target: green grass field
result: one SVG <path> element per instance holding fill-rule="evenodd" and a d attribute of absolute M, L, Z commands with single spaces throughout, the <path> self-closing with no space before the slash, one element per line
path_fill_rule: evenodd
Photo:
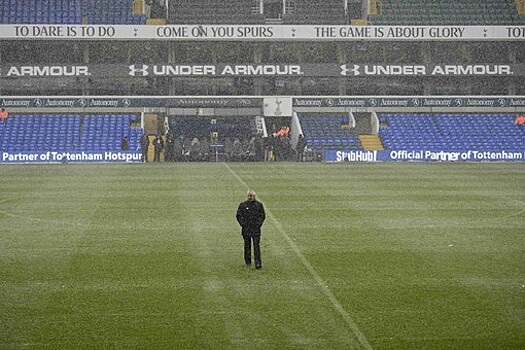
<path fill-rule="evenodd" d="M 18 165 L 0 166 L 0 349 L 8 349 L 394 349 L 525 349 L 525 164 L 408 164 L 387 163 L 381 164 L 184 164 Z M 238 203 L 244 199 L 248 187 L 255 188 L 267 211 L 262 240 L 263 270 L 245 269 L 242 257 L 242 241 L 235 215 Z"/>

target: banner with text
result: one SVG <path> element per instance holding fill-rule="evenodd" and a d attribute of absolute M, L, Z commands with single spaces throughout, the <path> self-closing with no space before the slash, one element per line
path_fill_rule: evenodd
<path fill-rule="evenodd" d="M 459 151 L 451 151 L 411 150 L 396 150 L 374 151 L 342 150 L 324 150 L 324 160 L 327 162 L 387 162 L 394 161 L 417 162 L 492 162 L 525 161 L 525 150 L 517 150 L 497 151 L 481 151 L 477 150 Z"/>
<path fill-rule="evenodd" d="M 174 64 L 159 63 L 155 64 L 129 64 L 58 65 L 14 65 L 0 64 L 0 79 L 30 78 L 45 78 L 90 77 L 98 78 L 115 77 L 256 77 L 295 77 L 311 77 L 315 76 L 326 77 L 360 77 L 364 78 L 373 77 L 466 77 L 474 76 L 485 77 L 525 76 L 525 64 L 468 64 L 464 65 L 452 64 L 429 65 L 407 64 L 356 64 L 352 63 L 342 64 L 254 64 Z"/>
<path fill-rule="evenodd" d="M 244 98 L 234 97 L 230 98 L 212 97 L 208 98 L 188 97 L 147 97 L 143 98 L 125 97 L 6 97 L 0 96 L 0 108 L 14 108 L 18 107 L 27 108 L 125 108 L 158 107 L 202 108 L 206 107 L 215 108 L 226 107 L 231 108 L 240 107 L 244 108 L 249 107 L 256 108 L 263 107 L 263 98 Z M 362 108 L 366 109 L 396 107 L 431 107 L 436 108 L 445 107 L 468 108 L 501 108 L 505 107 L 518 108 L 525 108 L 525 97 L 432 97 L 321 97 L 317 98 L 309 97 L 292 97 L 292 107 L 310 107 L 315 108 L 338 107 L 345 107 L 358 109 Z"/>
<path fill-rule="evenodd" d="M 128 151 L 124 152 L 113 152 L 109 151 L 105 152 L 64 152 L 50 151 L 48 152 L 2 152 L 1 154 L 0 163 L 8 164 L 9 163 L 135 163 L 143 161 L 141 152 L 132 152 Z"/>
<path fill-rule="evenodd" d="M 339 107 L 362 108 L 406 107 L 469 107 L 511 107 L 520 108 L 525 107 L 525 97 L 361 97 L 318 98 L 293 98 L 293 107 L 313 107 L 317 108 L 324 107 Z"/>
<path fill-rule="evenodd" d="M 329 41 L 340 40 L 437 40 L 525 40 L 525 26 L 347 26 L 325 25 L 167 25 L 161 26 L 143 25 L 15 25 L 0 25 L 0 39 L 31 39 L 86 40 L 188 40 L 192 41 L 201 40 L 256 40 L 260 41 L 283 40 L 325 40 Z"/>
<path fill-rule="evenodd" d="M 262 107 L 263 102 L 263 98 L 218 98 L 166 97 L 135 98 L 131 97 L 70 97 L 0 97 L 0 108 L 13 108 L 17 107 L 28 108 L 127 108 L 147 107 L 154 108 L 174 107 L 187 108 L 199 108 L 208 107 L 212 108 L 228 107 L 232 108 L 239 107 Z"/>

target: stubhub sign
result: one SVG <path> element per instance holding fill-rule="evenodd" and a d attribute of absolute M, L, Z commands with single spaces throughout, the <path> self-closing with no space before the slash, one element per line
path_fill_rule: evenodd
<path fill-rule="evenodd" d="M 525 161 L 525 151 L 522 150 L 492 151 L 468 150 L 464 151 L 446 151 L 442 150 L 438 151 L 430 150 L 388 150 L 374 151 L 352 150 L 324 150 L 324 160 L 327 162 L 372 162 L 385 161 L 383 162 L 396 161 L 443 162 L 452 162 L 471 161 L 475 162 L 508 161 Z"/>
<path fill-rule="evenodd" d="M 335 151 L 325 150 L 325 161 L 344 162 L 373 162 L 377 161 L 378 151 Z"/>

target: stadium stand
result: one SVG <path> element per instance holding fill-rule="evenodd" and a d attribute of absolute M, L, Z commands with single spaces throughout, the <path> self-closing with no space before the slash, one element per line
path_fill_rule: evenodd
<path fill-rule="evenodd" d="M 341 122 L 345 116 L 342 115 L 303 114 L 298 116 L 308 148 L 318 151 L 324 148 L 337 149 L 354 149 L 359 150 L 363 149 L 357 133 L 354 129 L 344 128 L 341 127 Z"/>
<path fill-rule="evenodd" d="M 92 24 L 146 24 L 146 15 L 133 15 L 133 0 L 82 0 L 82 4 L 84 9 L 83 13 L 87 18 L 87 23 Z"/>
<path fill-rule="evenodd" d="M 311 0 L 267 1 L 262 4 L 258 1 L 230 0 L 226 2 L 213 0 L 175 0 L 169 2 L 169 14 L 168 23 L 177 24 L 262 24 L 266 23 L 343 25 L 350 23 L 342 0 L 329 0 L 321 1 Z M 165 16 L 163 5 L 155 2 L 143 8 L 143 2 L 130 0 L 0 0 L 0 24 L 146 24 L 149 16 L 151 19 Z M 378 8 L 371 9 L 368 22 L 375 25 L 525 25 L 525 17 L 514 0 L 493 1 L 489 0 L 466 0 L 462 1 L 448 0 L 384 0 L 371 2 Z M 147 8 L 148 15 L 141 12 Z M 162 22 L 150 22 L 154 24 L 165 24 Z"/>
<path fill-rule="evenodd" d="M 112 115 L 107 114 L 105 115 L 84 115 L 82 123 L 82 131 L 79 141 L 79 149 L 87 151 L 115 151 L 120 150 L 120 143 L 122 138 L 125 137 L 129 140 L 129 150 L 138 150 L 143 129 L 131 127 L 131 123 L 136 121 L 137 115 L 122 114 Z"/>
<path fill-rule="evenodd" d="M 342 25 L 347 24 L 347 20 L 343 1 L 337 0 L 326 0 L 322 1 L 312 0 L 293 0 L 289 6 L 290 8 L 288 12 L 284 15 L 284 24 L 315 24 L 338 25 Z"/>
<path fill-rule="evenodd" d="M 173 61 L 203 63 L 316 63 L 400 64 L 428 63 L 522 65 L 524 54 L 522 42 L 438 42 L 430 44 L 419 42 L 318 42 L 314 40 L 302 42 L 223 43 L 219 42 L 179 42 L 115 41 L 107 42 L 25 41 L 16 46 L 7 41 L 0 46 L 1 64 L 116 64 L 123 65 Z M 4 80 L 0 90 L 5 95 L 118 95 L 125 96 L 141 94 L 193 96 L 300 95 L 304 96 L 361 95 L 522 95 L 524 86 L 521 82 L 522 75 L 423 77 L 417 80 L 412 77 L 387 76 L 370 79 L 363 77 L 181 77 L 73 77 L 26 77 L 21 75 Z M 524 132 L 513 124 L 513 116 L 509 114 L 379 114 L 379 120 L 386 126 L 379 130 L 385 149 L 482 150 L 505 150 L 524 145 Z M 65 152 L 70 150 L 94 152 L 120 150 L 120 141 L 124 135 L 128 138 L 131 150 L 138 150 L 142 129 L 130 127 L 136 115 L 24 114 L 16 112 L 0 126 L 0 145 L 2 150 L 12 152 L 51 151 Z M 170 24 L 319 24 L 336 25 L 349 23 L 343 0 L 315 0 L 263 1 L 174 0 L 169 2 Z M 381 25 L 523 25 L 525 16 L 513 0 L 490 1 L 486 0 L 384 0 L 378 2 L 378 14 L 369 16 L 370 23 Z M 137 15 L 140 1 L 126 0 L 0 0 L 0 23 L 7 24 L 145 24 L 150 14 Z M 341 128 L 342 115 L 316 113 L 299 115 L 303 134 L 309 149 L 320 152 L 324 149 L 368 149 L 354 128 Z M 210 133 L 217 132 L 217 144 L 237 138 L 247 140 L 259 134 L 254 129 L 254 117 L 221 117 L 217 125 L 211 126 L 212 117 L 182 117 L 170 117 L 170 133 L 180 139 L 210 139 Z M 149 10 L 162 14 L 162 4 Z M 153 134 L 164 132 L 159 129 L 147 131 Z"/>
<path fill-rule="evenodd" d="M 81 0 L 0 0 L 0 24 L 78 24 L 82 23 Z"/>
<path fill-rule="evenodd" d="M 200 139 L 205 138 L 210 138 L 210 132 L 217 132 L 218 136 L 218 142 L 222 142 L 227 138 L 233 139 L 241 136 L 248 139 L 257 135 L 257 129 L 254 117 L 235 116 L 218 118 L 186 116 L 169 117 L 169 130 L 175 137 L 189 139 L 196 138 Z"/>
<path fill-rule="evenodd" d="M 377 14 L 369 15 L 368 21 L 374 25 L 521 25 L 525 24 L 525 16 L 519 14 L 515 0 L 501 0 L 497 1 L 489 0 L 464 0 L 460 1 L 454 0 L 383 0 L 378 2 Z"/>
<path fill-rule="evenodd" d="M 5 152 L 45 152 L 52 151 L 59 152 L 82 151 L 89 152 L 112 151 L 120 151 L 122 137 L 127 137 L 130 150 L 138 150 L 143 129 L 131 127 L 131 123 L 136 121 L 137 116 L 128 114 L 112 115 L 26 114 L 10 115 L 5 123 L 0 123 L 0 149 Z"/>
<path fill-rule="evenodd" d="M 219 1 L 213 0 L 177 0 L 169 2 L 169 10 L 170 16 L 167 23 L 178 24 L 259 24 L 264 23 L 264 18 L 257 10 L 256 3 L 252 1 L 240 0 Z"/>
<path fill-rule="evenodd" d="M 383 143 L 388 150 L 398 150 L 467 151 L 510 151 L 517 148 L 525 148 L 525 132 L 514 124 L 515 115 L 509 114 L 383 114 L 378 116 L 382 122 L 386 123 L 385 127 L 380 128 L 380 133 Z"/>
<path fill-rule="evenodd" d="M 133 15 L 133 0 L 0 0 L 0 23 L 3 24 L 112 24 L 146 24 L 146 15 Z"/>
<path fill-rule="evenodd" d="M 173 160 L 176 161 L 184 160 L 189 161 L 209 161 L 211 158 L 224 160 L 245 161 L 262 160 L 262 136 L 257 125 L 255 117 L 239 116 L 230 116 L 217 118 L 188 116 L 180 116 L 176 117 L 170 117 L 168 121 L 169 129 L 169 134 L 174 138 L 174 142 L 180 144 L 179 150 L 177 150 Z M 195 150 L 195 143 L 198 139 L 198 145 Z"/>
<path fill-rule="evenodd" d="M 265 1 L 263 5 L 258 1 L 232 0 L 226 2 L 213 0 L 175 0 L 170 3 L 170 17 L 167 22 L 174 24 L 262 24 L 267 23 L 276 24 L 280 23 L 287 24 L 325 24 L 342 25 L 347 24 L 347 20 L 343 0 L 326 0 L 322 1 L 312 0 L 296 0 L 286 1 L 283 5 L 282 1 Z"/>

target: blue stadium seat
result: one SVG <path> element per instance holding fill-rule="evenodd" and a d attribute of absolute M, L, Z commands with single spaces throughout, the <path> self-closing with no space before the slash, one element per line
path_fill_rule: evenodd
<path fill-rule="evenodd" d="M 388 115 L 388 127 L 380 128 L 380 134 L 386 149 L 397 150 L 407 149 L 412 150 L 428 149 L 450 151 L 467 151 L 471 150 L 490 151 L 512 150 L 518 148 L 525 148 L 525 139 L 521 130 L 514 125 L 514 116 L 507 114 L 436 114 L 432 115 L 416 114 L 412 115 L 401 114 L 397 115 Z"/>
<path fill-rule="evenodd" d="M 0 24 L 82 24 L 82 18 L 85 16 L 90 24 L 146 24 L 146 18 L 144 15 L 136 16 L 132 14 L 132 0 L 35 0 L 0 0 Z"/>
<path fill-rule="evenodd" d="M 362 149 L 361 143 L 357 134 L 354 130 L 342 129 L 341 126 L 341 121 L 345 115 L 331 115 L 309 114 L 305 113 L 298 116 L 307 145 L 314 149 L 319 150 L 323 148 L 338 149 Z"/>
<path fill-rule="evenodd" d="M 461 1 L 453 0 L 427 0 L 425 3 L 418 0 L 381 0 L 380 15 L 369 15 L 369 22 L 375 25 L 519 25 L 525 23 L 525 16 L 518 14 L 514 0 L 501 0 L 497 1 L 489 0 L 465 0 Z"/>
<path fill-rule="evenodd" d="M 137 116 L 133 115 L 104 116 L 96 115 L 81 116 L 77 114 L 73 115 L 49 115 L 45 114 L 35 115 L 11 115 L 7 120 L 6 125 L 1 125 L 0 134 L 0 146 L 3 151 L 29 151 L 57 151 L 64 152 L 73 150 L 90 152 L 95 150 L 104 151 L 120 151 L 120 142 L 123 136 L 128 137 L 130 149 L 138 149 L 140 136 L 143 129 L 130 128 L 130 121 L 135 120 Z M 110 128 L 110 119 L 115 126 Z M 121 125 L 118 129 L 116 124 Z"/>

